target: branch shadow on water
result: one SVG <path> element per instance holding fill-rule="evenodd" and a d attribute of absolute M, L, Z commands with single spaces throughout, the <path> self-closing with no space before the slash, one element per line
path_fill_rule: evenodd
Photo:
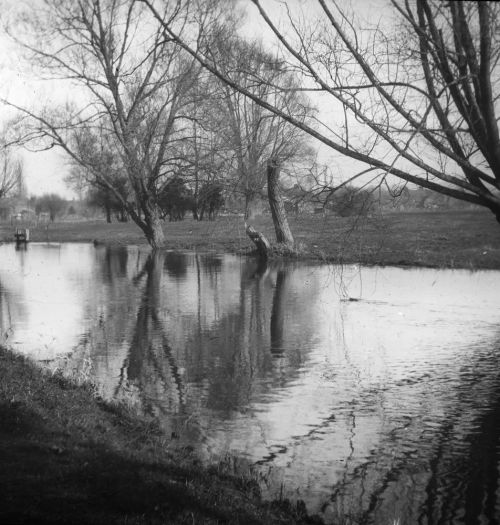
<path fill-rule="evenodd" d="M 370 457 L 346 474 L 334 488 L 330 501 L 325 505 L 337 510 L 336 514 L 354 524 L 398 523 L 438 524 L 500 523 L 500 377 L 498 373 L 498 358 L 493 351 L 488 356 L 478 357 L 478 362 L 464 367 L 454 397 L 454 404 L 450 406 L 439 424 L 431 420 L 432 425 L 426 429 L 425 424 L 426 417 L 392 430 L 372 452 Z M 479 365 L 480 359 L 488 363 Z"/>

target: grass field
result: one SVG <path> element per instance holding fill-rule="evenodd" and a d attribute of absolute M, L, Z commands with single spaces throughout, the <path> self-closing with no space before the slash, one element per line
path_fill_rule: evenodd
<path fill-rule="evenodd" d="M 406 265 L 479 269 L 486 268 L 500 269 L 500 226 L 491 213 L 480 211 L 424 211 L 422 212 L 392 213 L 371 217 L 342 218 L 318 215 L 293 217 L 289 219 L 300 256 L 336 262 L 390 265 Z M 166 222 L 164 227 L 168 248 L 244 252 L 252 251 L 253 246 L 246 236 L 242 217 L 219 217 L 216 221 L 197 222 L 189 219 L 179 222 Z M 31 226 L 31 237 L 32 241 L 90 242 L 94 241 L 107 244 L 146 244 L 145 239 L 140 229 L 133 223 L 116 223 L 108 224 L 103 221 L 57 222 L 41 227 Z M 251 222 L 253 226 L 267 235 L 270 240 L 275 238 L 270 216 L 262 216 Z M 12 241 L 14 228 L 9 224 L 1 224 L 0 229 L 0 239 Z"/>

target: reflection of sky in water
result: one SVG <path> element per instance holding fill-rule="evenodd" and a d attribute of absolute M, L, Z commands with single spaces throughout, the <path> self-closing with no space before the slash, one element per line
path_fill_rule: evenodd
<path fill-rule="evenodd" d="M 307 324 L 314 323 L 314 335 L 306 344 L 310 345 L 307 361 L 298 369 L 299 375 L 281 389 L 277 388 L 261 402 L 252 404 L 251 409 L 228 420 L 208 420 L 205 425 L 205 448 L 208 455 L 219 453 L 225 449 L 244 453 L 254 460 L 284 469 L 274 488 L 284 481 L 286 485 L 303 487 L 296 495 L 302 498 L 312 484 L 317 495 L 325 497 L 344 472 L 346 458 L 356 464 L 366 459 L 380 445 L 385 432 L 394 424 L 391 418 L 405 422 L 417 420 L 438 427 L 446 418 L 450 403 L 454 402 L 464 369 L 474 367 L 483 350 L 499 347 L 500 302 L 497 291 L 500 284 L 500 272 L 484 272 L 384 269 L 346 267 L 343 271 L 343 283 L 341 287 L 328 269 L 296 269 L 294 280 L 287 291 L 289 297 L 300 297 L 301 283 L 308 282 L 314 293 L 307 303 Z M 287 349 L 291 349 L 304 327 L 299 321 L 296 328 L 287 325 Z M 341 289 L 340 301 L 335 289 Z M 283 359 L 275 361 L 278 368 Z"/>
<path fill-rule="evenodd" d="M 386 268 L 382 269 L 347 267 L 341 272 L 324 268 L 298 269 L 287 293 L 298 297 L 306 295 L 303 315 L 315 323 L 315 340 L 328 343 L 333 350 L 340 345 L 355 349 L 382 347 L 387 358 L 397 360 L 400 355 L 404 361 L 426 359 L 427 353 L 458 344 L 476 343 L 498 318 L 498 272 L 480 272 Z M 16 299 L 9 305 L 22 309 L 22 315 L 13 317 L 15 341 L 21 345 L 20 350 L 46 360 L 57 353 L 71 351 L 83 330 L 86 306 L 92 293 L 100 294 L 98 310 L 106 310 L 106 297 L 101 292 L 102 283 L 95 280 L 97 262 L 93 246 L 76 244 L 66 245 L 31 245 L 28 252 L 15 251 L 11 245 L 2 246 L 0 276 L 3 290 Z M 239 275 L 241 263 L 237 258 L 229 258 L 224 265 L 225 278 L 218 278 L 216 285 L 204 274 L 200 282 L 195 271 L 163 283 L 164 291 L 168 298 L 165 311 L 172 316 L 197 315 L 208 328 L 222 316 L 237 308 L 240 288 Z M 2 326 L 4 333 L 9 329 L 8 316 L 5 312 Z M 368 356 L 357 351 L 355 355 L 370 360 Z M 348 297 L 357 299 L 362 297 L 362 301 L 349 301 Z M 402 350 L 411 349 L 402 356 Z"/>
<path fill-rule="evenodd" d="M 30 355 L 37 359 L 51 359 L 58 353 L 71 351 L 77 340 L 82 328 L 84 306 L 82 292 L 82 284 L 88 280 L 93 269 L 92 255 L 87 246 L 41 245 L 31 244 L 28 251 L 15 251 L 12 245 L 2 245 L 0 268 L 0 281 L 4 292 L 9 298 L 3 306 L 2 319 L 2 333 L 10 335 L 6 342 L 22 352 Z M 19 308 L 20 315 L 13 314 Z M 15 310 L 9 312 L 9 307 Z"/>
<path fill-rule="evenodd" d="M 371 486 L 383 485 L 385 494 L 392 489 L 380 480 L 384 472 L 397 470 L 408 458 L 420 465 L 419 475 L 424 479 L 442 427 L 452 418 L 453 435 L 475 432 L 474 418 L 489 407 L 499 362 L 500 272 L 476 272 L 421 269 L 337 267 L 298 265 L 258 268 L 255 261 L 226 256 L 162 253 L 148 266 L 147 253 L 134 248 L 114 250 L 80 244 L 47 246 L 31 244 L 26 252 L 16 252 L 12 245 L 0 246 L 1 333 L 9 332 L 8 343 L 37 359 L 51 359 L 60 354 L 69 354 L 68 366 L 76 370 L 86 360 L 92 361 L 94 377 L 106 396 L 126 399 L 142 411 L 159 416 L 166 429 L 175 430 L 183 442 L 192 440 L 199 454 L 209 458 L 231 451 L 247 457 L 274 480 L 271 493 L 284 482 L 290 496 L 302 497 L 317 511 L 336 487 L 341 485 L 345 500 L 358 495 L 360 508 L 366 508 Z M 406 479 L 418 500 L 420 492 Z M 407 510 L 409 523 L 415 517 Z"/>

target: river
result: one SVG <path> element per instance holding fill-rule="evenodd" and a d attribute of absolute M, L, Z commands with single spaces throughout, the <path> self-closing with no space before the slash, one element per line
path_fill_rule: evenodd
<path fill-rule="evenodd" d="M 257 260 L 227 254 L 160 252 L 154 255 L 136 247 L 111 248 L 86 244 L 30 244 L 26 250 L 16 250 L 12 244 L 0 245 L 0 342 L 47 365 L 93 381 L 105 399 L 119 400 L 143 414 L 156 417 L 174 446 L 187 447 L 205 461 L 234 461 L 235 469 L 251 468 L 267 498 L 282 497 L 304 501 L 310 513 L 320 513 L 327 522 L 358 523 L 486 523 L 500 520 L 500 272 L 343 266 L 295 263 L 258 264 Z"/>

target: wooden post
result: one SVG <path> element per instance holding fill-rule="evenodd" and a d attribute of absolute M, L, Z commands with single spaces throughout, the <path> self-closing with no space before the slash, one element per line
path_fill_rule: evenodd
<path fill-rule="evenodd" d="M 29 242 L 29 229 L 25 228 L 16 228 L 14 235 L 17 244 L 22 242 L 26 243 Z"/>

